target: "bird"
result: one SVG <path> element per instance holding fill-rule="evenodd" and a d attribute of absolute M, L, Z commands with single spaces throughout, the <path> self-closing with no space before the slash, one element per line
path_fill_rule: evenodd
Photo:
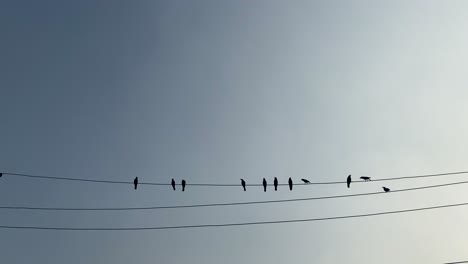
<path fill-rule="evenodd" d="M 137 189 L 138 181 L 138 177 L 135 177 L 134 182 L 134 189 L 136 190 Z"/>
<path fill-rule="evenodd" d="M 350 174 L 347 178 L 347 187 L 350 188 L 351 180 L 352 182 L 351 176 Z"/>
<path fill-rule="evenodd" d="M 275 191 L 277 191 L 278 183 L 277 177 L 274 178 L 274 183 Z"/>
<path fill-rule="evenodd" d="M 390 189 L 386 187 L 382 187 L 385 192 L 390 192 Z"/>
<path fill-rule="evenodd" d="M 267 184 L 267 182 L 265 178 L 263 178 L 263 182 L 264 192 L 266 192 Z"/>
<path fill-rule="evenodd" d="M 182 187 L 182 191 L 186 190 L 185 189 L 186 181 L 184 180 L 183 179 L 181 183 Z"/>
<path fill-rule="evenodd" d="M 306 179 L 300 179 L 306 184 L 310 184 L 310 181 Z"/>
<path fill-rule="evenodd" d="M 291 178 L 289 178 L 288 182 L 290 191 L 292 191 L 293 187 L 293 182 Z"/>
<path fill-rule="evenodd" d="M 371 177 L 363 176 L 362 176 L 359 178 L 365 181 L 371 181 Z"/>
<path fill-rule="evenodd" d="M 176 184 L 174 179 L 172 179 L 171 184 L 174 191 L 176 190 L 175 184 Z"/>
<path fill-rule="evenodd" d="M 0 177 L 4 176 L 3 175 L 3 173 L 0 173 Z"/>
<path fill-rule="evenodd" d="M 241 184 L 244 190 L 245 192 L 246 190 L 246 184 L 244 180 L 242 178 L 241 180 Z"/>

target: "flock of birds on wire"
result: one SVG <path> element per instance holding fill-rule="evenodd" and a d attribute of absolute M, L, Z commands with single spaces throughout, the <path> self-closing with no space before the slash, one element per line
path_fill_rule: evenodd
<path fill-rule="evenodd" d="M 346 183 L 349 189 L 352 181 L 351 175 L 348 175 Z M 267 189 L 267 182 L 265 178 L 263 178 L 263 182 L 262 183 L 264 191 L 265 193 Z M 291 177 L 288 181 L 289 188 L 292 192 L 293 186 L 293 182 Z M 133 180 L 134 185 L 134 189 L 137 190 L 138 184 L 138 177 L 135 177 L 134 182 Z M 277 191 L 278 184 L 278 180 L 275 176 L 273 186 L 274 184 L 275 191 Z M 245 180 L 241 179 L 241 185 L 244 191 L 246 191 L 246 184 Z M 186 183 L 185 179 L 181 181 L 182 191 L 185 191 Z M 371 177 L 363 176 L 359 178 L 365 181 L 371 181 Z M 174 179 L 172 179 L 171 184 L 172 187 L 175 192 L 176 189 L 176 183 Z M 306 184 L 311 184 L 310 180 L 304 179 L 300 179 Z M 390 189 L 386 187 L 382 187 L 385 192 L 390 192 Z M 2 177 L 4 173 L 0 173 L 0 177 Z"/>
<path fill-rule="evenodd" d="M 349 189 L 352 181 L 351 175 L 348 175 L 346 183 Z M 293 183 L 292 178 L 289 178 L 288 183 L 290 191 L 292 191 L 293 187 Z M 267 182 L 265 178 L 263 178 L 263 182 L 262 183 L 264 191 L 265 193 L 267 189 Z M 277 191 L 278 184 L 278 180 L 276 176 L 273 183 L 275 191 Z M 244 191 L 246 191 L 246 183 L 244 179 L 240 179 L 241 181 L 241 185 Z M 181 181 L 182 191 L 185 191 L 186 183 L 185 179 Z M 137 190 L 138 182 L 138 177 L 135 177 L 134 182 L 134 189 Z M 359 178 L 365 181 L 371 181 L 371 177 L 363 176 Z M 172 179 L 171 184 L 172 187 L 175 192 L 176 189 L 176 183 L 174 179 Z M 306 184 L 311 184 L 310 180 L 304 179 L 300 179 Z M 389 188 L 383 186 L 382 189 L 383 187 L 384 192 L 390 192 Z M 1 172 L 0 174 L 0 178 L 2 176 Z"/>

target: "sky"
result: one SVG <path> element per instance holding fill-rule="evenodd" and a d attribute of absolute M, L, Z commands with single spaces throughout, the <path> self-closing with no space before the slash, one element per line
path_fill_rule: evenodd
<path fill-rule="evenodd" d="M 67 177 L 123 181 L 162 182 L 215 183 L 238 184 L 241 178 L 252 184 L 277 177 L 282 184 L 291 176 L 296 183 L 303 177 L 313 181 L 344 181 L 349 173 L 355 181 L 361 175 L 382 178 L 468 170 L 467 78 L 468 58 L 468 3 L 463 1 L 248 1 L 1 1 L 0 6 L 0 147 L 0 171 Z M 148 231 L 125 231 L 85 232 L 0 229 L 0 263 L 113 263 L 272 263 L 439 263 L 467 260 L 468 210 L 462 207 L 431 211 L 341 220 L 272 225 Z M 468 202 L 465 185 L 442 188 L 362 197 L 290 203 L 148 211 L 98 212 L 0 211 L 0 225 L 63 227 L 143 227 L 272 221 L 360 214 Z M 131 184 L 121 185 L 29 179 L 5 175 L 0 180 L 0 206 L 91 207 L 156 206 L 286 199 L 380 191 L 383 182 L 361 184 L 297 186 L 292 193 L 284 185 L 276 192 L 256 187 L 240 188 L 187 186 L 185 193 L 166 186 L 140 186 L 136 192 Z M 465 175 L 385 182 L 393 190 L 465 180 Z"/>

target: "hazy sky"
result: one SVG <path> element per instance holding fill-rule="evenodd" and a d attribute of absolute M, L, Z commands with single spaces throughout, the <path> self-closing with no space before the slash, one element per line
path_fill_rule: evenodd
<path fill-rule="evenodd" d="M 260 183 L 263 176 L 270 182 L 276 175 L 283 184 L 289 178 L 316 181 L 344 181 L 348 174 L 378 178 L 467 170 L 468 144 L 467 102 L 468 94 L 468 2 L 463 1 L 248 1 L 3 1 L 0 5 L 0 170 L 43 175 L 130 181 L 137 175 L 142 182 L 168 182 L 185 178 L 190 183 L 238 183 L 241 177 L 249 183 Z M 101 263 L 123 264 L 132 263 L 279 263 L 439 263 L 468 259 L 468 208 L 459 208 L 366 218 L 307 223 L 217 228 L 127 232 L 79 232 L 0 229 L 0 263 Z M 80 212 L 0 211 L 0 225 L 24 225 L 78 227 L 127 227 L 208 224 L 297 219 L 368 213 L 454 203 L 468 202 L 467 186 L 460 185 L 445 188 L 353 198 L 277 204 L 132 212 Z M 185 193 L 165 187 L 143 186 L 134 192 L 133 186 L 50 181 L 5 176 L 0 179 L 0 206 L 116 207 L 153 206 L 283 199 L 380 191 L 383 183 L 354 184 L 351 189 L 338 185 L 298 187 L 292 192 L 283 187 L 277 193 L 260 189 L 188 187 Z M 464 180 L 465 175 L 384 183 L 390 188 L 397 189 Z"/>

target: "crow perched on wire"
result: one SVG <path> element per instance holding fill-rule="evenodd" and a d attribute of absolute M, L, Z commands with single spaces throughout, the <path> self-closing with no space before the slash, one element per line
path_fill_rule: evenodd
<path fill-rule="evenodd" d="M 137 190 L 138 181 L 138 177 L 135 177 L 134 182 L 134 189 Z"/>
<path fill-rule="evenodd" d="M 350 174 L 347 178 L 347 187 L 350 188 L 351 180 L 352 182 L 351 176 Z"/>
<path fill-rule="evenodd" d="M 385 192 L 390 192 L 391 190 L 390 189 L 386 187 L 382 187 Z"/>
<path fill-rule="evenodd" d="M 363 176 L 362 176 L 359 178 L 365 181 L 371 181 L 371 177 Z"/>
<path fill-rule="evenodd" d="M 293 187 L 293 182 L 291 178 L 289 178 L 288 182 L 290 191 L 292 191 Z"/>
<path fill-rule="evenodd" d="M 274 183 L 275 191 L 277 191 L 278 183 L 277 177 L 274 178 Z"/>
<path fill-rule="evenodd" d="M 174 179 L 172 179 L 171 184 L 174 191 L 176 190 L 175 184 L 176 184 Z"/>
<path fill-rule="evenodd" d="M 263 178 L 263 182 L 264 192 L 266 192 L 267 184 L 267 182 L 265 178 Z"/>
<path fill-rule="evenodd" d="M 246 190 L 246 184 L 244 180 L 242 178 L 241 180 L 241 184 L 244 190 L 245 192 Z"/>
<path fill-rule="evenodd" d="M 300 179 L 306 184 L 310 184 L 310 181 L 306 179 Z"/>
<path fill-rule="evenodd" d="M 186 191 L 185 190 L 186 181 L 184 180 L 183 179 L 181 183 L 182 187 L 182 191 Z"/>

